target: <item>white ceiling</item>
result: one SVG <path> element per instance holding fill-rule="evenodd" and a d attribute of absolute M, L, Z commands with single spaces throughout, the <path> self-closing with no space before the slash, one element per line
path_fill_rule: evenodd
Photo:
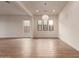
<path fill-rule="evenodd" d="M 30 1 L 26 2 L 24 1 L 22 2 L 33 14 L 38 15 L 46 14 L 53 15 L 53 14 L 56 15 L 60 13 L 60 12 L 63 8 L 67 2 L 68 1 Z M 57 10 L 54 12 L 52 12 L 53 9 Z M 39 11 L 37 14 L 36 10 L 40 10 Z M 44 4 L 47 3 L 47 5 Z"/>
<path fill-rule="evenodd" d="M 0 1 L 0 15 L 28 15 L 28 13 L 27 13 L 28 11 L 23 9 L 24 9 L 28 9 L 32 14 L 35 14 L 35 15 L 50 14 L 50 15 L 56 15 L 59 14 L 60 12 L 63 9 L 64 5 L 67 3 L 66 1 L 50 1 L 49 3 L 48 1 L 20 1 L 24 6 L 23 5 L 24 9 L 22 8 L 22 6 L 19 5 L 18 3 L 16 3 L 17 1 L 11 1 L 10 3 L 7 3 L 3 1 Z M 54 9 L 57 11 L 55 13 L 51 11 Z M 45 6 L 44 3 L 47 3 L 47 5 Z M 36 10 L 39 10 L 39 12 L 37 13 Z M 27 11 L 27 12 L 26 11 Z"/>
<path fill-rule="evenodd" d="M 0 1 L 0 15 L 27 15 L 27 13 L 25 13 L 25 12 L 17 3 L 13 1 L 9 3 L 7 3 L 4 1 Z"/>

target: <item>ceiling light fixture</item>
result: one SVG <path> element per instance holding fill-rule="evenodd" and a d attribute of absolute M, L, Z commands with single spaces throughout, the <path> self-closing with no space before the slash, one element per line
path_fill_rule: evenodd
<path fill-rule="evenodd" d="M 36 12 L 39 12 L 39 10 L 36 10 Z"/>
<path fill-rule="evenodd" d="M 55 12 L 57 10 L 53 9 L 52 12 Z"/>
<path fill-rule="evenodd" d="M 42 16 L 43 21 L 44 20 L 48 20 L 49 18 L 49 16 L 45 14 Z"/>
<path fill-rule="evenodd" d="M 42 16 L 42 20 L 48 20 L 49 18 L 50 17 L 46 14 L 45 14 L 43 15 Z M 47 3 L 45 1 L 44 6 L 47 7 Z M 46 12 L 48 10 L 43 10 Z"/>

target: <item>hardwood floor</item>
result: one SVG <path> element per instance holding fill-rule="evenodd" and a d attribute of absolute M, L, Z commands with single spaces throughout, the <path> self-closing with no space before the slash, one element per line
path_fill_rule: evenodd
<path fill-rule="evenodd" d="M 64 58 L 71 57 L 79 57 L 79 52 L 74 49 L 65 43 L 63 42 L 59 39 L 34 39 L 26 38 L 23 38 L 19 39 L 0 39 L 0 57 L 7 58 L 5 57 L 10 58 L 18 58 L 22 57 L 20 58 L 25 57 L 32 57 L 30 58 L 35 57 L 41 57 L 39 58 L 44 57 L 51 57 L 49 58 L 58 57 L 66 57 Z"/>

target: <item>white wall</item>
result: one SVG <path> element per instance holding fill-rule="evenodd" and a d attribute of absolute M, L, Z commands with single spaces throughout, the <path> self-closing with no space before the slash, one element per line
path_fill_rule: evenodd
<path fill-rule="evenodd" d="M 59 16 L 59 35 L 60 39 L 67 43 L 71 46 L 78 50 L 79 52 L 79 2 L 77 1 L 75 2 L 70 2 L 66 5 L 62 11 Z"/>
<path fill-rule="evenodd" d="M 54 23 L 54 31 L 38 31 L 37 28 L 37 20 L 40 20 L 41 18 L 41 16 L 34 16 L 34 37 L 58 37 L 58 17 L 56 16 L 50 16 L 50 19 L 53 19 Z"/>
<path fill-rule="evenodd" d="M 26 16 L 0 16 L 0 38 L 14 37 L 32 37 L 32 32 L 24 34 L 23 25 L 23 20 L 29 20 L 27 19 L 32 20 Z"/>
<path fill-rule="evenodd" d="M 50 17 L 53 18 L 54 22 L 54 31 L 37 31 L 37 19 L 40 19 L 42 17 L 37 18 L 39 17 L 35 16 L 34 19 L 30 17 L 24 16 L 0 16 L 0 38 L 14 37 L 34 37 L 32 36 L 37 37 L 58 37 L 58 21 L 57 16 Z M 24 33 L 23 24 L 23 20 L 29 20 L 27 19 L 31 20 L 31 26 L 32 24 L 30 32 L 28 33 Z M 33 20 L 34 20 L 34 21 L 33 22 Z"/>

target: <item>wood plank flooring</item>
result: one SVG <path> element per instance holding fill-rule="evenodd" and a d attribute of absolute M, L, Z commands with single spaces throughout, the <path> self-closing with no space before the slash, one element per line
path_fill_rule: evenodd
<path fill-rule="evenodd" d="M 61 58 L 65 57 L 63 58 L 72 57 L 79 57 L 79 52 L 74 49 L 65 43 L 63 42 L 59 39 L 34 39 L 26 38 L 23 38 L 19 39 L 0 39 L 0 57 L 3 58 L 28 58 L 26 57 L 33 58 L 31 57 L 38 58 L 43 58 L 41 57 L 45 58 L 47 57 L 50 58 L 54 58 L 52 57 L 60 58 L 61 56 Z"/>

